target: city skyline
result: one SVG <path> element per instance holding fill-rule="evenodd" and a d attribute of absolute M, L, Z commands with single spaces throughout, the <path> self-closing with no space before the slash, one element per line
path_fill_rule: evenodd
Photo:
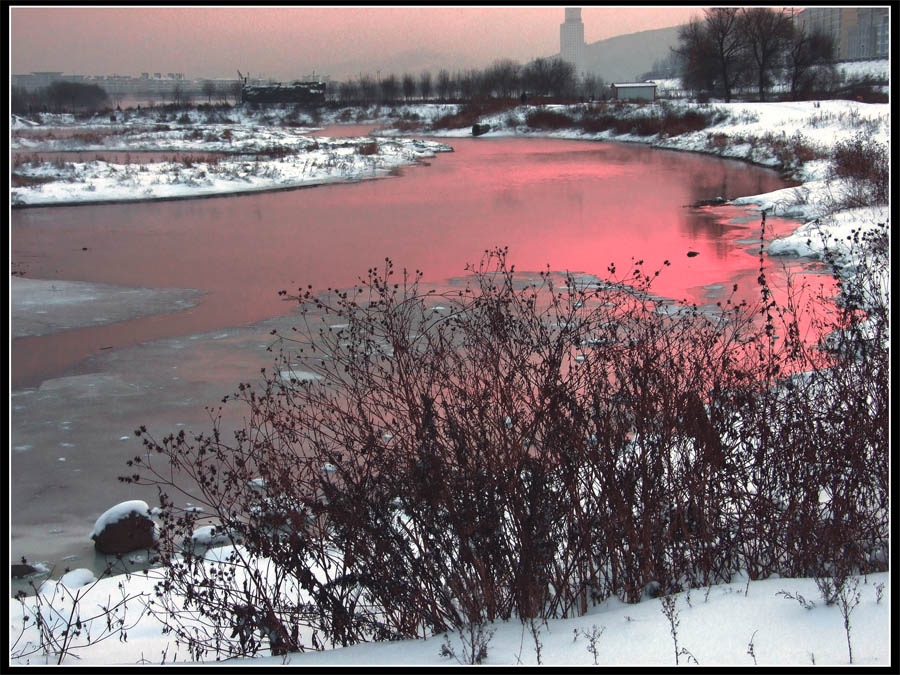
<path fill-rule="evenodd" d="M 10 7 L 10 36 L 11 74 L 59 70 L 68 74 L 138 76 L 143 72 L 181 72 L 190 78 L 233 78 L 239 68 L 256 76 L 286 79 L 313 72 L 339 80 L 363 73 L 396 72 L 482 67 L 505 57 L 520 62 L 559 54 L 559 27 L 564 18 L 564 7 L 210 7 L 20 7 Z M 701 7 L 586 7 L 581 10 L 586 44 L 633 32 L 676 26 L 703 12 Z"/>

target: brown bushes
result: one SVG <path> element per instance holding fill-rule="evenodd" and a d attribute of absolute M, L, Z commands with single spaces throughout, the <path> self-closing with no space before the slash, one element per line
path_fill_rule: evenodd
<path fill-rule="evenodd" d="M 774 574 L 830 576 L 885 568 L 880 556 L 888 538 L 888 372 L 886 313 L 849 292 L 835 314 L 813 315 L 818 343 L 801 341 L 795 292 L 787 307 L 776 306 L 761 270 L 759 306 L 723 302 L 714 316 L 689 307 L 663 313 L 649 292 L 653 277 L 639 261 L 623 276 L 611 265 L 605 280 L 543 274 L 532 284 L 515 275 L 502 250 L 489 252 L 466 287 L 439 296 L 419 290 L 418 275 L 396 274 L 389 260 L 357 288 L 318 297 L 300 291 L 304 324 L 293 337 L 282 337 L 283 361 L 259 386 L 241 384 L 232 399 L 245 409 L 247 424 L 228 441 L 218 430 L 189 439 L 183 432 L 157 442 L 140 430 L 159 467 L 138 456 L 128 481 L 160 486 L 162 518 L 161 551 L 172 552 L 204 515 L 174 508 L 170 475 L 194 476 L 189 494 L 245 545 L 223 568 L 211 569 L 190 552 L 184 562 L 166 552 L 160 611 L 177 590 L 207 619 L 205 630 L 185 635 L 193 653 L 254 651 L 265 643 L 263 632 L 248 646 L 228 637 L 233 607 L 255 606 L 259 617 L 276 616 L 280 624 L 278 649 L 301 649 L 298 625 L 315 632 L 313 646 L 416 637 L 492 619 L 574 616 L 611 595 L 633 603 L 650 587 L 665 593 L 727 581 L 744 569 L 755 579 Z M 280 572 L 267 577 L 252 574 L 263 557 Z M 875 326 L 857 327 L 863 304 Z M 822 369 L 825 348 L 833 368 Z"/>
<path fill-rule="evenodd" d="M 842 201 L 842 206 L 870 206 L 890 203 L 890 157 L 887 147 L 859 132 L 854 138 L 837 144 L 832 154 L 832 177 L 846 180 L 849 188 Z"/>
<path fill-rule="evenodd" d="M 545 108 L 536 108 L 528 112 L 525 117 L 525 121 L 528 126 L 535 129 L 554 130 L 576 126 L 576 122 L 568 114 Z"/>
<path fill-rule="evenodd" d="M 480 117 L 499 114 L 515 107 L 516 103 L 505 101 L 490 101 L 482 103 L 471 103 L 460 107 L 456 113 L 443 116 L 434 120 L 431 125 L 432 129 L 452 129 L 470 127 L 479 122 Z"/>

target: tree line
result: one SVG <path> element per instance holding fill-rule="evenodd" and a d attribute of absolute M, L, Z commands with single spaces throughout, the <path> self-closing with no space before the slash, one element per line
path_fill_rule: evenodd
<path fill-rule="evenodd" d="M 539 57 L 523 65 L 509 59 L 500 59 L 484 69 L 449 70 L 443 67 L 435 74 L 426 70 L 418 75 L 407 73 L 399 76 L 392 73 L 382 77 L 363 74 L 335 84 L 329 97 L 341 103 L 370 103 L 421 100 L 436 100 L 445 101 L 497 99 L 502 100 L 536 96 L 563 99 L 587 99 L 603 97 L 605 88 L 603 80 L 593 74 L 578 79 L 573 65 L 558 57 L 549 58 Z"/>
<path fill-rule="evenodd" d="M 101 109 L 107 106 L 109 102 L 109 95 L 100 85 L 75 82 L 69 82 L 60 80 L 53 82 L 48 86 L 32 91 L 22 87 L 12 86 L 11 91 L 11 112 L 21 114 L 38 111 L 59 112 L 82 110 L 88 111 Z"/>
<path fill-rule="evenodd" d="M 763 7 L 742 8 L 718 7 L 704 10 L 703 17 L 694 19 L 678 30 L 679 45 L 673 50 L 682 60 L 682 82 L 684 87 L 697 93 L 717 95 L 729 103 L 737 89 L 753 87 L 760 101 L 764 101 L 776 78 L 787 82 L 792 99 L 819 86 L 824 67 L 833 61 L 836 51 L 832 37 L 819 31 L 808 31 L 796 24 L 790 12 Z"/>

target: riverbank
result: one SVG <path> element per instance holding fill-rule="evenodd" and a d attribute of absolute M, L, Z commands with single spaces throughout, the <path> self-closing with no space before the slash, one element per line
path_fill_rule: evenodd
<path fill-rule="evenodd" d="M 149 109 L 119 113 L 115 122 L 103 117 L 77 121 L 72 115 L 42 115 L 36 120 L 12 120 L 11 147 L 13 154 L 11 202 L 13 207 L 195 197 L 281 189 L 384 176 L 405 166 L 453 149 L 444 143 L 409 136 L 449 139 L 471 136 L 471 126 L 447 127 L 447 120 L 465 119 L 458 104 L 423 104 L 328 110 L 309 116 L 289 107 L 253 110 L 246 106 L 167 113 Z M 770 213 L 809 222 L 817 220 L 819 229 L 827 230 L 843 208 L 844 196 L 851 188 L 846 179 L 832 175 L 834 149 L 859 137 L 890 147 L 890 105 L 837 100 L 763 103 L 717 103 L 659 102 L 652 104 L 579 104 L 568 106 L 509 106 L 474 117 L 491 129 L 482 137 L 526 136 L 634 143 L 743 160 L 775 169 L 803 182 L 790 190 L 741 198 L 737 203 L 756 206 Z M 379 125 L 374 137 L 332 139 L 310 135 L 322 125 L 350 122 Z M 710 126 L 672 134 L 665 129 L 648 134 L 663 118 L 679 119 L 700 113 L 710 121 Z M 41 161 L 39 154 L 62 151 L 95 152 L 98 158 L 90 161 Z M 599 115 L 623 122 L 602 131 L 588 132 L 577 120 L 594 119 Z M 863 228 L 883 221 L 885 208 L 853 211 Z M 172 161 L 142 162 L 140 152 L 178 152 L 181 157 Z M 103 152 L 135 152 L 134 162 L 121 163 L 104 161 Z M 558 128 L 534 127 L 535 110 L 550 114 Z M 223 153 L 217 160 L 197 160 L 188 153 Z M 822 247 L 807 254 L 821 255 Z M 646 120 L 658 121 L 648 128 Z"/>
<path fill-rule="evenodd" d="M 453 149 L 442 143 L 414 139 L 328 138 L 309 136 L 300 130 L 221 124 L 150 128 L 136 125 L 97 129 L 89 125 L 84 130 L 59 137 L 56 133 L 14 135 L 11 147 L 15 155 L 11 169 L 11 207 L 107 203 L 218 196 L 295 188 L 382 177 L 396 170 Z M 95 152 L 95 159 L 68 161 L 57 156 L 51 161 L 44 160 L 38 153 Z M 173 153 L 171 160 L 145 161 L 141 153 Z M 102 153 L 129 153 L 126 161 L 108 161 Z"/>

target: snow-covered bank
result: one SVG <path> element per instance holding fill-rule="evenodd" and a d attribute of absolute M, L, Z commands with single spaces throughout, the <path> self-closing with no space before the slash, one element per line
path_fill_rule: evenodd
<path fill-rule="evenodd" d="M 847 587 L 857 593 L 859 602 L 850 612 L 849 643 L 840 606 L 825 604 L 814 579 L 773 579 L 747 582 L 746 578 L 674 596 L 680 664 L 697 662 L 701 665 L 847 665 L 852 651 L 852 664 L 886 666 L 892 664 L 890 573 L 881 573 L 852 579 Z M 497 622 L 486 627 L 491 632 L 484 665 L 675 665 L 676 657 L 671 625 L 659 599 L 647 599 L 633 605 L 610 600 L 594 607 L 583 617 L 535 622 L 540 654 L 529 626 L 517 621 Z M 85 665 L 182 663 L 193 660 L 153 616 L 140 614 L 141 594 L 153 595 L 153 572 L 148 576 L 110 577 L 91 586 L 92 577 L 78 573 L 41 588 L 44 605 L 44 615 L 58 632 L 71 607 L 71 595 L 83 594 L 79 604 L 83 620 L 98 613 L 98 604 L 111 605 L 128 596 L 134 598 L 114 616 L 127 626 L 127 640 L 110 639 L 85 647 L 87 633 L 99 638 L 107 626 L 104 615 L 85 623 L 63 663 Z M 435 635 L 428 639 L 373 643 L 320 651 L 227 661 L 231 664 L 321 666 L 410 665 L 453 665 L 465 660 L 466 648 L 458 634 Z M 24 617 L 34 611 L 36 599 L 27 597 L 22 601 L 10 599 L 10 645 L 13 664 L 56 663 L 57 656 L 38 651 L 27 656 L 14 656 L 34 651 L 40 644 L 33 620 L 23 624 Z M 441 655 L 445 643 L 456 656 Z M 68 592 L 57 584 L 67 584 Z"/>
<path fill-rule="evenodd" d="M 333 139 L 302 136 L 303 149 L 258 147 L 255 154 L 227 155 L 215 160 L 197 160 L 188 156 L 179 161 L 119 164 L 101 160 L 64 162 L 26 161 L 13 169 L 14 187 L 11 192 L 11 205 L 29 206 L 198 197 L 291 188 L 380 177 L 399 167 L 416 163 L 452 148 L 437 142 L 412 139 Z M 164 142 L 154 146 L 143 141 L 142 149 L 162 151 L 183 151 Z M 217 146 L 202 148 L 203 152 L 215 151 Z M 123 150 L 136 150 L 129 146 Z"/>

